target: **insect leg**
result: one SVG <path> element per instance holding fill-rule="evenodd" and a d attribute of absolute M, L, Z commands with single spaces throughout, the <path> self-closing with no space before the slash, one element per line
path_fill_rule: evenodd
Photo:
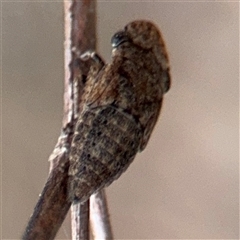
<path fill-rule="evenodd" d="M 83 54 L 78 56 L 75 63 L 76 64 L 76 68 L 77 70 L 75 71 L 76 75 L 74 79 L 75 91 L 76 91 L 74 95 L 76 98 L 75 102 L 76 102 L 75 106 L 76 110 L 75 113 L 76 117 L 80 111 L 81 112 L 83 108 L 83 105 L 86 101 L 88 95 L 96 81 L 99 73 L 103 68 L 105 64 L 103 60 L 96 52 L 92 51 L 88 51 Z M 81 100 L 79 98 L 80 96 Z"/>
<path fill-rule="evenodd" d="M 90 61 L 91 65 L 91 66 L 96 72 L 96 74 L 102 69 L 105 64 L 104 60 L 102 59 L 100 55 L 93 51 L 88 51 L 86 52 L 80 56 L 80 59 L 83 61 Z"/>

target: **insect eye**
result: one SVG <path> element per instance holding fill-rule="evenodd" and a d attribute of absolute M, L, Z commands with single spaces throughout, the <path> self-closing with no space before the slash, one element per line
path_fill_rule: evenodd
<path fill-rule="evenodd" d="M 169 72 L 170 71 L 164 71 L 163 74 L 162 78 L 163 80 L 163 85 L 164 93 L 168 92 L 168 91 L 170 88 L 171 84 L 171 80 L 170 80 L 171 78 Z"/>
<path fill-rule="evenodd" d="M 126 32 L 122 31 L 120 31 L 115 34 L 113 36 L 111 40 L 112 47 L 115 48 L 119 46 L 121 44 L 130 40 L 128 34 L 127 36 Z"/>

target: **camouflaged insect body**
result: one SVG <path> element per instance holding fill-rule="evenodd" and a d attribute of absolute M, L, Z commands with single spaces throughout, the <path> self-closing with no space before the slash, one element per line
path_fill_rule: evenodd
<path fill-rule="evenodd" d="M 113 52 L 112 53 L 112 63 L 105 65 L 97 64 L 91 69 L 87 79 L 85 90 L 83 97 L 84 106 L 77 122 L 70 152 L 69 187 L 69 196 L 71 200 L 84 201 L 88 199 L 91 194 L 103 187 L 107 186 L 120 176 L 128 167 L 133 160 L 138 151 L 142 151 L 145 147 L 147 143 L 158 118 L 162 103 L 163 96 L 168 90 L 170 86 L 169 66 L 168 59 L 163 40 L 158 29 L 151 22 L 145 21 L 136 21 L 128 24 L 123 30 L 115 34 L 112 39 Z"/>

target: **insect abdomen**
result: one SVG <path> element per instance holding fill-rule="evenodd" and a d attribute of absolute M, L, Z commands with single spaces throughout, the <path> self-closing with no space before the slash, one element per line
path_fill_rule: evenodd
<path fill-rule="evenodd" d="M 94 192 L 100 188 L 108 185 L 122 174 L 127 168 L 137 153 L 142 136 L 142 129 L 139 123 L 129 114 L 118 108 L 111 105 L 94 108 L 89 108 L 82 113 L 77 123 L 73 139 L 70 156 L 70 167 L 69 171 L 70 179 L 70 196 L 71 200 L 76 200 L 85 201 Z"/>

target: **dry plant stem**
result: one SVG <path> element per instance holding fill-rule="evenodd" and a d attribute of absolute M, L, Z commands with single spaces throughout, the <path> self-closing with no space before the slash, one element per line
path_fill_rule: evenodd
<path fill-rule="evenodd" d="M 97 192 L 98 193 L 92 195 L 90 199 L 90 216 L 91 228 L 93 235 L 94 239 L 113 239 L 113 235 L 110 223 L 108 210 L 107 205 L 107 201 L 104 189 Z"/>
<path fill-rule="evenodd" d="M 66 79 L 69 75 L 76 79 L 78 76 L 78 69 L 74 69 L 74 63 L 81 54 L 87 51 L 96 49 L 96 25 L 95 21 L 96 17 L 96 4 L 95 0 L 86 0 L 80 1 L 73 0 L 64 2 L 65 20 L 65 70 L 70 62 L 72 63 L 72 68 L 70 68 L 70 74 L 66 72 Z M 82 204 L 75 204 L 71 206 L 72 235 L 72 239 L 76 240 L 83 239 L 89 239 L 89 200 Z M 102 228 L 101 232 L 108 230 L 105 234 L 107 240 L 112 238 L 110 223 L 108 217 L 107 207 L 105 207 L 103 211 L 99 212 L 99 215 L 93 218 L 91 222 L 93 226 L 92 229 L 95 230 L 99 222 L 100 218 L 102 223 Z M 81 102 L 80 102 L 83 86 L 75 82 L 74 89 L 74 115 L 76 118 L 81 108 Z M 106 197 L 103 189 L 101 196 L 95 205 L 100 204 L 106 206 Z M 83 68 L 85 67 L 80 65 L 81 75 L 89 70 Z M 97 231 L 93 233 L 96 239 L 101 238 Z M 70 55 L 72 57 L 71 61 L 66 61 Z"/>
<path fill-rule="evenodd" d="M 71 203 L 67 201 L 67 187 L 66 183 L 68 178 L 67 169 L 68 171 L 68 163 L 67 159 L 66 154 L 59 154 L 56 159 L 61 167 L 56 167 L 52 170 L 50 174 L 43 190 L 41 194 L 38 202 L 30 219 L 22 239 L 29 240 L 49 240 L 54 238 L 64 219 L 70 207 Z"/>
<path fill-rule="evenodd" d="M 64 109 L 62 133 L 50 158 L 50 174 L 36 206 L 23 235 L 23 239 L 28 240 L 50 240 L 54 238 L 62 223 L 71 205 L 67 197 L 67 192 L 68 172 L 69 164 L 68 155 L 75 123 L 74 108 L 74 70 L 75 72 L 73 61 L 77 57 L 73 55 L 71 50 L 74 45 L 72 40 L 77 38 L 76 36 L 72 36 L 72 32 L 78 33 L 75 31 L 70 31 L 73 29 L 71 20 L 72 13 L 69 7 L 65 13 L 65 32 L 66 36 L 65 47 L 65 57 L 64 100 Z M 72 2 L 64 2 L 67 6 L 67 3 L 72 4 Z M 86 38 L 83 42 L 87 43 Z M 84 37 L 83 34 L 78 37 Z M 69 21 L 71 25 L 70 27 Z"/>
<path fill-rule="evenodd" d="M 85 202 L 80 204 L 76 204 L 71 206 L 73 212 L 79 213 L 81 214 L 72 214 L 72 229 L 74 229 L 74 231 L 72 231 L 72 239 L 76 240 L 85 239 L 83 240 L 88 239 L 90 238 L 89 229 L 89 201 L 87 201 Z M 73 217 L 77 218 L 78 219 L 73 219 Z"/>
<path fill-rule="evenodd" d="M 22 239 L 27 240 L 50 240 L 54 238 L 66 216 L 71 204 L 68 200 L 67 195 L 68 170 L 69 166 L 69 149 L 71 144 L 73 131 L 75 124 L 76 114 L 80 106 L 80 99 L 83 86 L 78 85 L 74 87 L 74 80 L 79 72 L 79 66 L 76 67 L 75 61 L 79 54 L 91 49 L 95 49 L 95 10 L 94 12 L 95 1 L 91 0 L 87 0 L 79 1 L 73 0 L 64 2 L 65 16 L 65 70 L 64 111 L 62 132 L 53 152 L 50 157 L 50 171 L 49 176 L 31 217 L 26 228 Z M 84 206 L 81 215 L 79 215 L 80 211 L 76 208 L 74 212 L 81 221 L 77 220 L 76 224 L 81 223 L 80 229 L 86 229 L 79 233 L 80 239 L 88 239 L 89 234 L 88 225 L 88 207 Z M 89 71 L 83 68 L 87 66 L 82 66 L 81 72 Z M 75 228 L 77 233 L 80 231 Z M 85 225 L 88 227 L 81 228 Z M 73 96 L 77 94 L 78 96 Z"/>
<path fill-rule="evenodd" d="M 77 80 L 79 75 L 80 75 L 85 71 L 78 72 L 79 69 L 74 69 L 77 58 L 84 52 L 89 49 L 95 49 L 95 1 L 77 1 L 73 0 L 71 1 L 64 1 L 65 21 L 65 57 L 66 61 L 65 63 L 66 75 L 70 75 L 73 81 L 75 81 L 73 85 L 74 98 L 74 104 L 73 108 L 74 114 L 74 118 L 77 118 L 79 112 L 80 106 L 81 93 L 83 88 Z M 89 201 L 87 201 L 83 204 L 77 203 L 71 206 L 71 216 L 72 238 L 74 240 L 84 239 L 89 240 Z M 71 57 L 71 61 L 67 61 L 67 57 L 70 55 Z M 68 66 L 71 66 L 70 70 L 70 74 L 68 74 Z M 92 42 L 88 40 L 92 38 Z M 82 67 L 80 64 L 80 68 Z"/>

